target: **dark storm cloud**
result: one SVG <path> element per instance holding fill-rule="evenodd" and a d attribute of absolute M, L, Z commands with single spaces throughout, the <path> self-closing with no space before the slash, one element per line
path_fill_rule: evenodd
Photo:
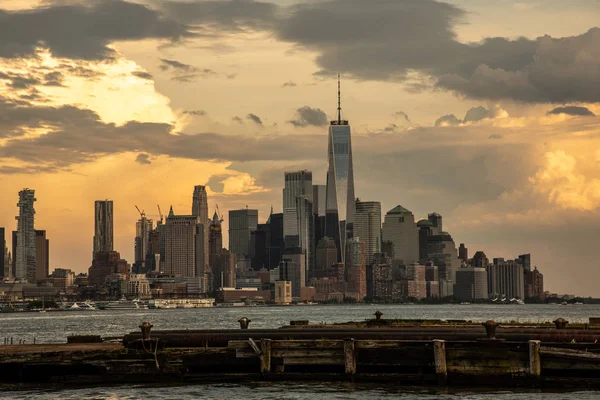
<path fill-rule="evenodd" d="M 8 144 L 0 148 L 0 158 L 9 157 L 46 167 L 50 164 L 59 165 L 65 168 L 74 163 L 93 161 L 103 155 L 132 152 L 198 160 L 236 160 L 240 161 L 298 159 L 310 158 L 315 140 L 324 140 L 323 136 L 305 135 L 300 136 L 280 135 L 264 135 L 259 138 L 241 135 L 223 135 L 212 133 L 203 133 L 195 135 L 173 135 L 173 128 L 170 124 L 148 123 L 131 121 L 119 126 L 111 123 L 104 123 L 95 112 L 71 106 L 49 107 L 16 104 L 0 98 L 0 138 L 9 138 Z M 42 136 L 29 138 L 24 137 L 27 128 L 50 128 L 50 132 Z"/>
<path fill-rule="evenodd" d="M 150 155 L 145 153 L 140 153 L 142 154 L 138 154 L 135 161 L 140 164 L 143 165 L 147 165 L 151 164 Z"/>
<path fill-rule="evenodd" d="M 296 118 L 287 122 L 297 127 L 318 126 L 326 126 L 328 122 L 326 114 L 321 109 L 317 108 L 312 108 L 308 106 L 304 106 L 296 110 Z"/>
<path fill-rule="evenodd" d="M 154 4 L 166 14 L 175 19 L 184 23 L 196 25 L 200 25 L 206 28 L 213 27 L 220 30 L 224 29 L 230 31 L 239 31 L 249 29 L 270 29 L 275 23 L 278 6 L 272 3 L 249 0 L 226 0 L 210 1 L 203 1 L 192 2 L 182 1 L 154 1 Z"/>
<path fill-rule="evenodd" d="M 444 2 L 432 0 L 335 0 L 301 3 L 287 7 L 253 1 L 232 0 L 228 1 L 185 2 L 161 2 L 157 7 L 184 22 L 224 32 L 249 28 L 269 30 L 279 39 L 318 53 L 316 60 L 321 75 L 333 76 L 339 72 L 360 80 L 406 80 L 409 71 L 416 71 L 432 79 L 435 87 L 452 91 L 458 95 L 478 99 L 509 99 L 526 102 L 599 102 L 600 96 L 600 28 L 594 28 L 580 35 L 562 38 L 542 37 L 535 39 L 490 37 L 476 43 L 465 43 L 458 41 L 455 26 L 468 20 L 468 11 Z M 428 90 L 430 85 L 411 85 L 411 91 Z"/>
<path fill-rule="evenodd" d="M 164 17 L 160 13 L 145 6 L 120 0 L 109 0 L 107 1 L 94 1 L 87 4 L 78 3 L 68 4 L 52 4 L 31 10 L 9 11 L 0 11 L 0 57 L 14 58 L 34 55 L 38 47 L 48 48 L 55 56 L 74 59 L 101 60 L 114 57 L 114 50 L 108 47 L 112 42 L 122 40 L 139 40 L 151 38 L 170 40 L 174 42 L 193 35 L 185 25 Z"/>
<path fill-rule="evenodd" d="M 230 176 L 228 175 L 212 175 L 207 184 L 213 193 L 222 193 L 224 189 L 224 184 L 221 182 Z"/>
<path fill-rule="evenodd" d="M 546 114 L 563 114 L 575 116 L 596 116 L 592 111 L 585 107 L 577 106 L 564 106 L 555 108 Z"/>
<path fill-rule="evenodd" d="M 260 117 L 255 114 L 251 113 L 247 115 L 246 118 L 261 126 L 263 125 L 263 123 Z"/>

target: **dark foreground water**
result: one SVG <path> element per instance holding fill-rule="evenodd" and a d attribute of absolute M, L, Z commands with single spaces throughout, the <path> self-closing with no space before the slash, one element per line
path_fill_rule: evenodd
<path fill-rule="evenodd" d="M 98 334 L 104 336 L 119 336 L 138 329 L 138 325 L 144 321 L 151 321 L 155 329 L 209 329 L 224 328 L 239 329 L 238 319 L 245 316 L 251 319 L 250 328 L 277 328 L 294 320 L 308 320 L 312 322 L 330 323 L 371 319 L 376 310 L 382 311 L 385 318 L 401 318 L 458 319 L 482 322 L 491 319 L 501 322 L 547 322 L 562 317 L 572 322 L 587 323 L 589 317 L 600 317 L 600 305 L 428 305 L 361 305 L 345 306 L 318 305 L 314 306 L 274 307 L 243 307 L 196 309 L 99 311 L 30 313 L 16 313 L 0 314 L 0 343 L 7 337 L 12 337 L 17 344 L 20 339 L 32 344 L 34 336 L 38 343 L 65 342 L 67 336 L 77 334 Z M 594 391 L 560 393 L 532 391 L 518 392 L 510 391 L 463 390 L 439 391 L 432 389 L 398 387 L 391 385 L 374 385 L 339 383 L 295 383 L 209 384 L 168 387 L 142 386 L 126 386 L 53 391 L 10 391 L 0 392 L 0 399 L 104 399 L 108 400 L 135 399 L 240 399 L 247 400 L 270 399 L 374 399 L 390 399 L 394 398 L 426 400 L 433 399 L 492 399 L 497 400 L 520 399 L 534 400 L 543 399 L 600 399 L 600 392 Z"/>

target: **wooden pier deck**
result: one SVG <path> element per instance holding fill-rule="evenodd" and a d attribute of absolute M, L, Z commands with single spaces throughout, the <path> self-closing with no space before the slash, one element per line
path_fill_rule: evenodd
<path fill-rule="evenodd" d="M 479 326 L 477 332 L 475 328 L 458 329 L 453 327 L 446 332 L 439 327 L 422 327 L 417 330 L 397 328 L 364 328 L 338 329 L 334 335 L 327 329 L 303 329 L 192 331 L 160 331 L 128 334 L 120 343 L 93 343 L 5 345 L 0 347 L 0 387 L 26 387 L 30 385 L 75 385 L 137 383 L 183 383 L 213 381 L 269 380 L 328 380 L 383 381 L 397 384 L 422 385 L 507 387 L 576 388 L 600 387 L 600 343 L 594 337 L 600 336 L 600 329 L 559 329 L 546 327 L 532 332 L 526 329 L 515 333 L 521 340 L 506 340 Z M 539 335 L 560 340 L 538 340 Z"/>

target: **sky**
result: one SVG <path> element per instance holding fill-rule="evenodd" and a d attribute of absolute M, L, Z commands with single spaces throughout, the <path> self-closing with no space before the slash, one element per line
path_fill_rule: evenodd
<path fill-rule="evenodd" d="M 210 215 L 217 205 L 227 221 L 227 210 L 247 207 L 259 209 L 259 220 L 264 223 L 271 207 L 281 212 L 283 171 L 310 169 L 315 183 L 325 184 L 327 124 L 336 115 L 337 73 L 342 75 L 342 115 L 352 126 L 356 196 L 365 201 L 381 201 L 384 213 L 400 204 L 421 218 L 434 211 L 444 215 L 444 229 L 473 253 L 481 249 L 489 256 L 510 259 L 527 252 L 544 275 L 546 290 L 599 297 L 600 261 L 596 247 L 600 236 L 600 0 L 489 1 L 379 0 L 275 1 L 227 0 L 0 0 L 0 226 L 16 229 L 18 191 L 26 187 L 36 189 L 36 229 L 45 229 L 50 240 L 50 268 L 69 268 L 82 273 L 91 265 L 94 200 L 113 199 L 115 216 L 115 250 L 132 262 L 138 205 L 150 217 L 158 220 L 158 204 L 166 214 L 171 204 L 177 214 L 190 214 L 193 185 L 207 184 Z"/>

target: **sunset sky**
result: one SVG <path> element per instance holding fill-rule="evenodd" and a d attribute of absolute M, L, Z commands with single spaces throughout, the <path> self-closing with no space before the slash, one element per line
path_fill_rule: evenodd
<path fill-rule="evenodd" d="M 325 184 L 327 124 L 336 112 L 336 75 L 342 74 L 342 113 L 352 126 L 356 195 L 363 200 L 381 200 L 384 213 L 399 204 L 411 210 L 419 220 L 435 210 L 444 216 L 444 227 L 458 243 L 465 243 L 471 256 L 479 249 L 491 257 L 513 258 L 523 253 L 532 253 L 532 262 L 544 273 L 546 290 L 600 297 L 600 128 L 600 0 L 459 0 L 445 3 L 431 0 L 335 0 L 327 1 L 179 0 L 0 0 L 0 226 L 16 229 L 18 191 L 26 187 L 36 189 L 36 229 L 46 229 L 50 244 L 50 268 L 69 268 L 82 273 L 91 264 L 94 200 L 114 199 L 116 251 L 132 263 L 137 205 L 153 218 L 158 218 L 157 203 L 166 214 L 171 204 L 177 214 L 190 214 L 193 185 L 207 183 L 211 216 L 217 203 L 222 213 L 246 206 L 257 209 L 263 223 L 271 206 L 280 213 L 284 170 L 312 169 L 314 182 Z"/>

